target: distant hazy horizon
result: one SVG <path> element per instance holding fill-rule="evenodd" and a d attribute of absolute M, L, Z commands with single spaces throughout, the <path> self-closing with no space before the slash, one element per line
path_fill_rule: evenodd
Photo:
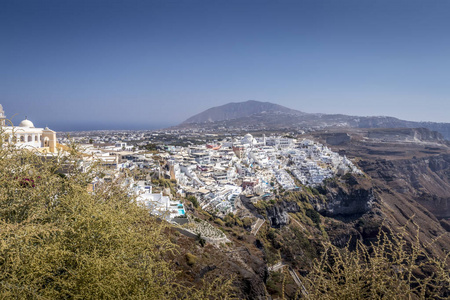
<path fill-rule="evenodd" d="M 142 123 L 126 122 L 122 123 L 112 122 L 82 122 L 78 123 L 61 121 L 49 122 L 44 121 L 40 119 L 34 119 L 30 117 L 26 116 L 30 120 L 31 120 L 36 127 L 41 128 L 47 127 L 58 132 L 81 131 L 109 130 L 154 130 L 167 128 L 172 126 L 179 125 L 174 123 Z M 18 126 L 23 119 L 15 116 L 12 120 L 14 126 Z"/>
<path fill-rule="evenodd" d="M 411 121 L 450 122 L 450 68 L 449 1 L 433 0 L 378 0 L 282 0 L 278 1 L 260 0 L 147 0 L 110 1 L 100 0 L 41 0 L 5 0 L 0 2 L 0 101 L 9 117 L 16 114 L 15 123 L 27 116 L 39 127 L 48 126 L 57 130 L 85 130 L 86 126 L 113 128 L 165 127 L 178 124 L 190 117 L 211 107 L 249 100 L 270 102 L 309 113 L 343 114 L 361 116 L 389 116 Z"/>
<path fill-rule="evenodd" d="M 55 121 L 51 124 L 39 118 L 36 119 L 28 116 L 24 116 L 34 122 L 35 127 L 45 127 L 47 126 L 56 131 L 84 131 L 107 130 L 154 130 L 163 129 L 178 125 L 186 120 L 174 122 L 161 122 L 157 123 L 150 120 L 148 122 L 138 123 L 131 121 L 127 123 L 124 119 L 120 122 L 92 122 L 88 121 L 84 122 L 69 122 L 62 120 Z M 11 120 L 16 127 L 22 119 L 17 113 Z M 432 122 L 434 121 L 420 120 L 424 122 Z M 360 115 L 357 117 L 366 117 L 361 115 Z M 396 116 L 388 116 L 392 118 Z M 408 121 L 415 121 L 413 120 L 405 120 Z"/>
<path fill-rule="evenodd" d="M 61 120 L 56 120 L 52 122 L 47 121 L 34 114 L 28 115 L 21 117 L 20 114 L 10 115 L 6 112 L 8 120 L 12 116 L 11 120 L 14 126 L 17 126 L 25 117 L 34 123 L 35 127 L 47 127 L 47 126 L 53 130 L 60 131 L 84 131 L 107 130 L 155 130 L 167 128 L 178 125 L 186 120 L 184 119 L 179 121 L 169 122 L 151 122 L 150 118 L 147 122 L 138 123 L 131 121 L 121 120 L 121 122 L 114 121 L 110 122 L 97 122 L 91 121 L 77 122 Z M 419 120 L 425 122 L 433 122 L 435 121 Z M 358 117 L 366 117 L 362 115 L 358 115 Z M 405 120 L 408 121 L 416 121 L 414 120 Z M 396 117 L 391 115 L 388 117 Z M 203 112 L 201 110 L 197 113 Z"/>
<path fill-rule="evenodd" d="M 107 123 L 95 123 L 75 124 L 55 123 L 53 127 L 53 124 L 51 129 L 62 132 L 75 131 L 84 131 L 107 130 L 154 130 L 167 128 L 177 124 L 137 124 L 129 123 L 125 124 Z"/>

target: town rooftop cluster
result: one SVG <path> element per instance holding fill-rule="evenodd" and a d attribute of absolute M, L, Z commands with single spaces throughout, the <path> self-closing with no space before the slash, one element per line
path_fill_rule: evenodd
<path fill-rule="evenodd" d="M 195 196 L 204 210 L 211 211 L 219 215 L 223 215 L 236 210 L 235 203 L 241 195 L 267 197 L 283 191 L 298 190 L 303 186 L 316 186 L 321 184 L 325 179 L 351 172 L 360 173 L 359 169 L 347 158 L 332 151 L 326 146 L 309 139 L 298 140 L 292 137 L 275 135 L 257 137 L 247 134 L 243 136 L 232 136 L 206 143 L 183 146 L 167 145 L 162 149 L 151 151 L 145 150 L 145 143 L 131 145 L 125 142 L 110 138 L 107 142 L 97 136 L 89 139 L 92 144 L 81 144 L 80 148 L 85 155 L 84 160 L 100 162 L 110 170 L 109 177 L 101 178 L 92 185 L 94 186 L 111 177 L 120 177 L 119 174 L 131 171 L 135 175 L 127 180 L 127 184 L 138 196 L 139 201 L 159 212 L 167 211 L 170 221 L 185 217 L 185 209 L 182 202 L 173 199 L 177 196 L 184 198 L 190 195 Z M 165 188 L 153 194 L 151 178 L 164 178 L 174 183 L 175 191 Z M 132 133 L 134 138 L 145 139 L 146 133 Z"/>

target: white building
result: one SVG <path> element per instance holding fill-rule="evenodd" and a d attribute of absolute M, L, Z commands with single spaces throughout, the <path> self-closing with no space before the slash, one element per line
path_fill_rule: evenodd
<path fill-rule="evenodd" d="M 13 126 L 12 122 L 6 120 L 6 117 L 2 106 L 0 104 L 0 132 L 5 135 L 3 141 L 9 144 L 13 143 L 20 148 L 25 148 L 37 150 L 40 152 L 44 152 L 57 153 L 57 145 L 56 132 L 47 128 L 36 128 L 32 122 L 26 118 L 25 120 L 21 121 L 18 126 Z"/>

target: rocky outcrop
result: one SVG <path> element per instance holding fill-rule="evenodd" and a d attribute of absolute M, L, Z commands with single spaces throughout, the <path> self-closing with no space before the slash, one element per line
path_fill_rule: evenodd
<path fill-rule="evenodd" d="M 349 245 L 351 250 L 356 248 L 356 244 L 358 240 L 363 240 L 361 233 L 347 224 L 341 223 L 333 228 L 328 228 L 327 233 L 331 243 L 336 246 L 342 248 L 347 247 L 345 246 Z"/>
<path fill-rule="evenodd" d="M 447 231 L 450 232 L 450 220 L 447 220 L 444 219 L 440 220 L 440 223 L 443 228 Z"/>
<path fill-rule="evenodd" d="M 348 174 L 341 179 L 337 179 L 319 188 L 320 192 L 324 196 L 311 198 L 310 201 L 314 206 L 316 210 L 322 214 L 330 217 L 341 216 L 348 217 L 346 216 L 358 217 L 370 210 L 376 198 L 374 194 L 371 182 L 362 176 L 352 175 Z"/>
<path fill-rule="evenodd" d="M 287 213 L 284 209 L 277 205 L 276 205 L 269 208 L 267 208 L 267 213 L 268 217 L 271 227 L 278 228 L 279 228 L 288 224 L 289 218 L 289 217 Z"/>
<path fill-rule="evenodd" d="M 288 213 L 292 213 L 301 211 L 298 205 L 296 202 L 281 201 L 270 207 L 266 208 L 267 217 L 271 226 L 275 228 L 279 228 L 288 224 L 289 222 L 289 217 Z"/>
<path fill-rule="evenodd" d="M 340 216 L 357 218 L 370 210 L 376 199 L 372 186 L 369 180 L 361 176 L 346 175 L 344 180 L 336 180 L 328 183 L 328 184 L 319 188 L 320 195 L 310 196 L 307 198 L 317 211 L 324 215 L 331 217 Z M 277 202 L 273 205 L 266 208 L 266 213 L 271 227 L 279 228 L 289 224 L 289 217 L 288 213 L 295 213 L 300 211 L 299 205 L 294 201 L 287 201 L 283 200 Z"/>
<path fill-rule="evenodd" d="M 359 188 L 347 190 L 340 187 L 336 190 L 330 190 L 327 196 L 329 201 L 318 211 L 323 213 L 328 216 L 334 216 L 338 215 L 349 216 L 361 215 L 365 213 L 370 210 L 375 200 L 375 198 L 372 187 L 368 189 L 364 188 Z"/>
<path fill-rule="evenodd" d="M 347 133 L 333 133 L 335 134 L 330 134 L 330 135 L 326 137 L 326 143 L 330 145 L 341 145 L 346 143 L 350 141 L 351 138 L 349 134 Z"/>

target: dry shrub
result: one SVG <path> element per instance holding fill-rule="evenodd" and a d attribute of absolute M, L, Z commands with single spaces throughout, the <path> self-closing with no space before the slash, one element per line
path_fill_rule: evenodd
<path fill-rule="evenodd" d="M 437 258 L 429 256 L 426 249 L 433 245 L 421 245 L 419 238 L 419 230 L 416 226 L 417 235 L 412 243 L 406 242 L 406 226 L 398 233 L 388 233 L 384 231 L 380 232 L 377 242 L 369 247 L 358 241 L 356 250 L 350 251 L 348 246 L 342 249 L 327 243 L 320 259 L 316 260 L 312 272 L 304 278 L 309 299 L 450 299 L 450 288 L 449 267 L 450 261 L 449 254 L 441 258 Z"/>
<path fill-rule="evenodd" d="M 193 266 L 197 261 L 197 257 L 194 255 L 190 253 L 186 253 L 185 257 L 186 259 L 186 261 L 189 266 Z"/>
<path fill-rule="evenodd" d="M 159 221 L 133 200 L 118 182 L 106 183 L 92 193 L 88 191 L 88 185 L 100 171 L 94 164 L 85 172 L 79 172 L 80 157 L 74 147 L 71 154 L 43 158 L 28 150 L 18 149 L 13 145 L 3 145 L 0 150 L 0 299 L 189 299 L 199 294 L 205 299 L 219 299 L 214 291 L 224 299 L 230 298 L 230 282 L 222 280 L 219 286 L 217 282 L 205 283 L 202 291 L 181 283 L 173 264 L 165 257 L 178 253 L 177 245 L 173 244 L 166 232 L 169 224 Z M 59 175 L 58 170 L 66 169 L 66 175 Z"/>

